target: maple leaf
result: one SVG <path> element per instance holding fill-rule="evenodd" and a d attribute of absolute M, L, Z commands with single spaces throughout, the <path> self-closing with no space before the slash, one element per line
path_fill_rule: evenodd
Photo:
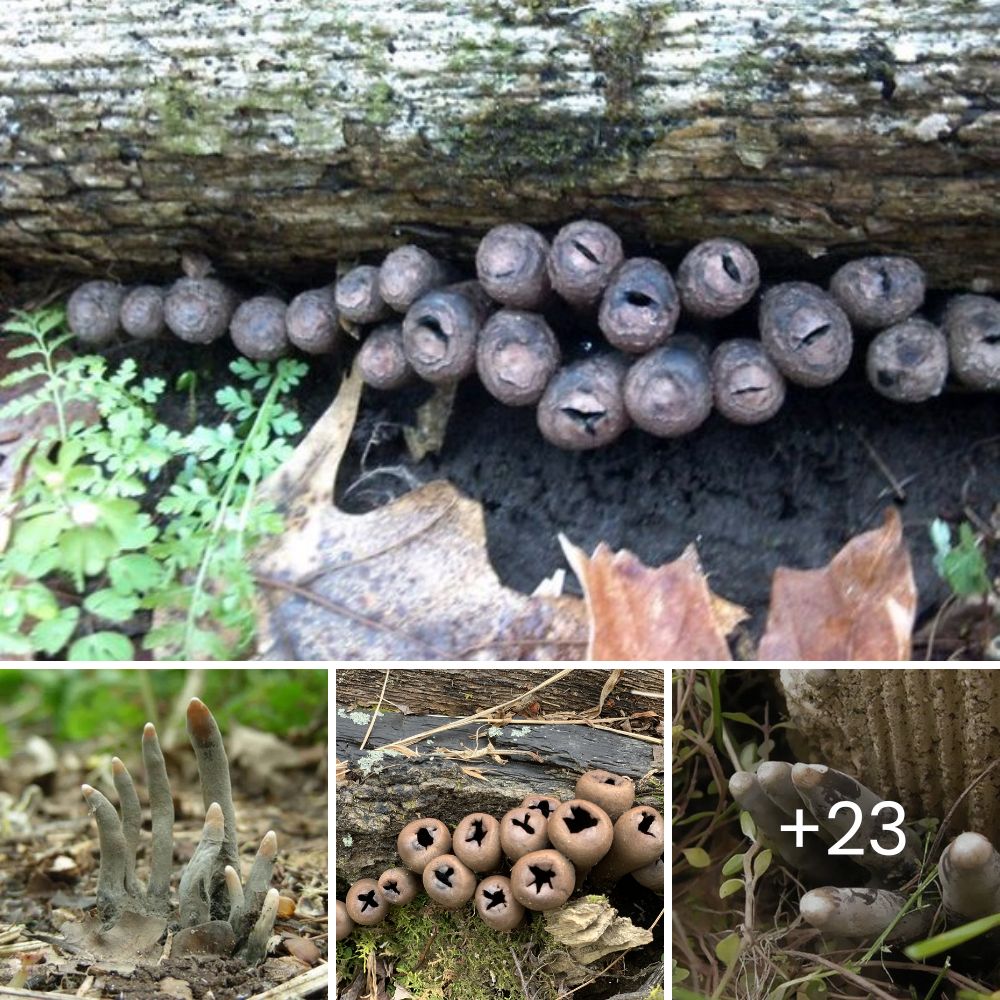
<path fill-rule="evenodd" d="M 744 609 L 712 594 L 693 544 L 675 560 L 656 568 L 647 567 L 628 549 L 615 552 L 602 542 L 590 557 L 560 535 L 564 553 L 584 588 L 590 628 L 587 658 L 596 660 L 731 660 L 725 636 L 747 615 Z"/>
<path fill-rule="evenodd" d="M 825 567 L 812 570 L 797 570 L 781 567 L 775 571 L 767 626 L 758 651 L 761 660 L 910 660 L 911 638 L 918 599 L 909 553 L 903 541 L 901 519 L 896 508 L 888 508 L 883 527 L 853 537 Z"/>

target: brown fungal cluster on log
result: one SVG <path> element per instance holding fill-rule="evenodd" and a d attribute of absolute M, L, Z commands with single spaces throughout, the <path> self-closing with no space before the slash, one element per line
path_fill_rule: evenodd
<path fill-rule="evenodd" d="M 365 383 L 378 390 L 396 390 L 418 379 L 445 386 L 476 372 L 487 392 L 508 406 L 537 406 L 537 424 L 545 440 L 567 450 L 589 450 L 610 444 L 632 424 L 655 436 L 670 438 L 693 432 L 715 410 L 725 419 L 750 426 L 773 418 L 784 402 L 787 382 L 821 388 L 844 376 L 859 336 L 865 337 L 866 373 L 876 392 L 905 405 L 940 394 L 950 376 L 972 390 L 1000 392 L 1000 302 L 985 295 L 962 294 L 949 301 L 939 328 L 922 315 L 927 279 L 917 262 L 898 256 L 869 256 L 843 264 L 832 276 L 828 290 L 807 281 L 786 281 L 761 290 L 761 270 L 752 250 L 735 239 L 712 238 L 696 245 L 683 258 L 674 277 L 661 262 L 650 257 L 627 258 L 620 237 L 601 221 L 579 220 L 561 227 L 550 243 L 542 233 L 521 223 L 497 225 L 482 237 L 475 256 L 476 280 L 455 282 L 455 270 L 419 246 L 405 245 L 390 252 L 380 265 L 361 264 L 345 272 L 335 284 L 299 293 L 288 306 L 271 294 L 244 300 L 214 276 L 204 255 L 184 254 L 184 276 L 167 289 L 143 284 L 130 289 L 109 280 L 86 282 L 71 295 L 66 311 L 71 330 L 88 346 L 105 347 L 120 333 L 149 340 L 168 330 L 189 343 L 208 344 L 229 332 L 237 349 L 256 360 L 273 360 L 293 348 L 312 354 L 331 354 L 342 346 L 344 330 L 363 340 L 355 361 Z M 757 327 L 758 337 L 723 338 L 715 324 L 735 314 Z"/>
<path fill-rule="evenodd" d="M 391 907 L 412 901 L 421 884 L 431 900 L 446 909 L 461 909 L 471 901 L 481 919 L 496 930 L 508 931 L 520 925 L 527 911 L 542 912 L 561 906 L 581 887 L 593 867 L 595 883 L 604 886 L 634 872 L 636 884 L 663 895 L 663 822 L 658 810 L 649 806 L 634 806 L 635 787 L 632 779 L 602 770 L 587 771 L 577 782 L 577 798 L 564 802 L 548 796 L 529 796 L 499 820 L 483 811 L 465 816 L 451 832 L 442 821 L 432 818 L 413 820 L 397 836 L 397 851 L 405 867 L 388 868 L 378 880 L 362 879 L 352 885 L 336 907 L 336 940 L 349 937 L 356 925 L 369 926 L 382 922 Z M 501 871 L 505 856 L 510 864 L 509 876 Z"/>

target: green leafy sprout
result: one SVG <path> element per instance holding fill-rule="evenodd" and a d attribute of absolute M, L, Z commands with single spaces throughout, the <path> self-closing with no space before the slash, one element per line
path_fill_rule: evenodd
<path fill-rule="evenodd" d="M 143 648 L 186 659 L 227 658 L 244 655 L 252 642 L 254 581 L 245 554 L 261 540 L 282 530 L 282 519 L 272 505 L 259 499 L 257 488 L 291 453 L 290 438 L 302 430 L 298 416 L 284 401 L 308 370 L 304 363 L 283 358 L 276 365 L 240 358 L 229 365 L 237 383 L 221 388 L 214 397 L 225 418 L 216 426 L 195 426 L 185 434 L 157 420 L 156 409 L 167 387 L 162 378 L 141 377 L 131 357 L 112 370 L 104 356 L 68 354 L 64 310 L 54 308 L 16 315 L 3 326 L 8 333 L 29 338 L 6 355 L 29 362 L 0 381 L 0 387 L 24 386 L 24 391 L 0 408 L 0 419 L 29 419 L 41 427 L 36 445 L 20 453 L 19 483 L 8 502 L 12 531 L 0 558 L 0 655 L 63 655 L 72 660 L 123 660 L 135 658 L 136 615 L 157 612 L 157 624 L 143 638 Z M 145 501 L 155 486 L 159 499 Z"/>

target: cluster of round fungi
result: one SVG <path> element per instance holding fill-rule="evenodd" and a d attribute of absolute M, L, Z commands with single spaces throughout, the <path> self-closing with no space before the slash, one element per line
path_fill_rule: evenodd
<path fill-rule="evenodd" d="M 607 886 L 628 874 L 641 885 L 663 895 L 663 822 L 660 813 L 650 806 L 634 806 L 633 780 L 598 769 L 582 774 L 576 785 L 576 798 L 563 802 L 549 796 L 529 796 L 499 820 L 486 813 L 472 813 L 461 820 L 452 832 L 437 818 L 418 819 L 406 825 L 397 836 L 397 850 L 403 866 L 388 869 L 379 879 L 363 879 L 350 886 L 344 901 L 336 901 L 336 940 L 347 938 L 355 927 L 379 924 L 392 906 L 405 905 L 415 898 L 421 886 L 435 904 L 456 911 L 472 901 L 480 918 L 495 930 L 508 931 L 520 925 L 527 911 L 548 911 L 563 905 L 588 877 L 596 886 Z M 512 865 L 509 875 L 500 873 L 504 855 Z"/>
<path fill-rule="evenodd" d="M 476 373 L 491 395 L 511 407 L 536 406 L 538 426 L 546 439 L 560 447 L 582 451 L 610 443 L 632 423 L 657 437 L 676 437 L 693 431 L 714 409 L 736 424 L 756 424 L 774 417 L 784 401 L 787 381 L 815 388 L 838 380 L 851 362 L 855 333 L 868 335 L 867 376 L 877 392 L 897 402 L 921 402 L 941 393 L 950 371 L 960 383 L 977 390 L 1000 391 L 1000 302 L 980 294 L 957 295 L 947 304 L 940 327 L 917 315 L 925 299 L 925 277 L 918 264 L 904 257 L 872 256 L 846 263 L 833 276 L 827 290 L 802 280 L 773 284 L 758 297 L 757 335 L 723 340 L 713 347 L 705 325 L 738 312 L 755 300 L 762 280 L 756 256 L 738 240 L 718 238 L 699 243 L 682 259 L 675 277 L 653 257 L 626 258 L 619 235 L 601 222 L 581 219 L 562 227 L 550 244 L 540 232 L 524 224 L 502 224 L 489 231 L 477 246 L 475 280 L 455 281 L 455 271 L 422 248 L 409 244 L 392 251 L 380 266 L 358 265 L 329 286 L 300 293 L 289 303 L 269 294 L 240 301 L 233 291 L 214 277 L 204 256 L 185 256 L 185 275 L 168 288 L 146 285 L 130 288 L 108 281 L 87 282 L 68 301 L 68 323 L 81 341 L 100 347 L 122 331 L 139 338 L 159 337 L 167 328 L 187 343 L 208 343 L 228 333 L 238 350 L 254 360 L 275 360 L 293 347 L 314 355 L 334 352 L 345 329 L 363 339 L 356 360 L 366 384 L 389 391 L 417 379 L 442 386 Z M 558 302 L 570 310 L 577 337 L 565 352 L 548 319 Z M 700 332 L 683 332 L 682 317 Z"/>

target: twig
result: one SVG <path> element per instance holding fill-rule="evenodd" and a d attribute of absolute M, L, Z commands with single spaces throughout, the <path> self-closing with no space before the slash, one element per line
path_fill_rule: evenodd
<path fill-rule="evenodd" d="M 628 737 L 657 745 L 663 745 L 664 741 L 662 738 L 651 737 L 645 734 L 625 731 L 603 726 L 593 725 L 592 728 L 604 731 L 611 732 L 624 737 Z"/>
<path fill-rule="evenodd" d="M 328 990 L 328 965 L 322 964 L 303 973 L 291 979 L 280 985 L 249 997 L 248 1000 L 296 1000 L 301 997 L 308 996 Z"/>
<path fill-rule="evenodd" d="M 386 668 L 385 675 L 377 704 L 373 713 L 364 737 L 360 744 L 359 749 L 363 750 L 367 742 L 378 715 L 379 710 L 381 706 L 390 674 L 390 671 Z"/>
<path fill-rule="evenodd" d="M 883 990 L 873 982 L 853 972 L 838 964 L 818 955 L 790 950 L 785 950 L 784 954 L 816 963 L 829 969 L 851 982 L 855 985 L 869 991 L 871 996 L 878 997 L 882 1000 L 899 1000 L 899 998 Z"/>
<path fill-rule="evenodd" d="M 891 487 L 896 499 L 904 503 L 906 499 L 906 493 L 903 485 L 870 443 L 859 431 L 855 430 L 855 435 L 862 444 L 873 462 L 882 473 Z"/>
<path fill-rule="evenodd" d="M 564 993 L 560 993 L 557 1000 L 564 1000 L 586 986 L 593 984 L 595 982 L 616 964 L 623 959 L 624 954 L 618 954 L 610 963 L 598 972 L 590 979 L 583 983 Z"/>

